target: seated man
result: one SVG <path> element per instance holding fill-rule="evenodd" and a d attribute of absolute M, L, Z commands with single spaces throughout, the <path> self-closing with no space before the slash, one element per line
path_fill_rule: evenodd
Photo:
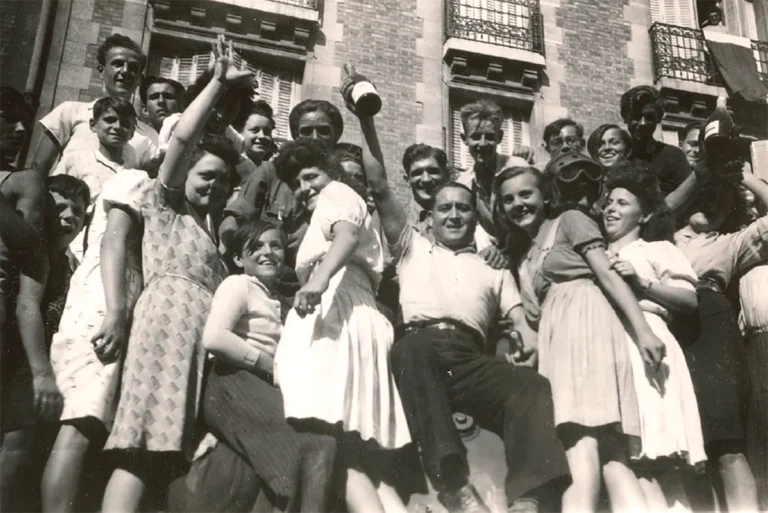
<path fill-rule="evenodd" d="M 559 494 L 556 488 L 569 473 L 564 451 L 555 429 L 551 390 L 548 381 L 531 369 L 513 366 L 506 359 L 487 355 L 487 336 L 492 320 L 498 317 L 512 323 L 525 341 L 521 351 L 528 362 L 535 351 L 534 335 L 527 326 L 515 281 L 508 270 L 493 270 L 475 252 L 473 244 L 476 215 L 472 192 L 464 185 L 452 182 L 437 189 L 430 213 L 434 243 L 409 226 L 406 213 L 388 183 L 373 119 L 360 117 L 365 143 L 363 156 L 365 172 L 373 193 L 385 236 L 396 262 L 401 285 L 400 300 L 405 323 L 395 330 L 399 338 L 391 350 L 392 367 L 414 441 L 419 444 L 426 473 L 439 493 L 439 499 L 450 512 L 490 512 L 470 482 L 466 451 L 452 418 L 453 411 L 458 409 L 473 416 L 479 425 L 498 434 L 504 441 L 508 473 L 506 483 L 507 500 L 511 511 L 538 511 L 539 501 Z"/>

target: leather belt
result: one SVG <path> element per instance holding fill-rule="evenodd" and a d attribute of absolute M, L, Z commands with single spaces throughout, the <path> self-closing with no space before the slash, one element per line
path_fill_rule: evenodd
<path fill-rule="evenodd" d="M 484 338 L 479 331 L 474 328 L 468 326 L 461 322 L 451 319 L 436 319 L 432 320 L 415 321 L 395 327 L 396 341 L 407 335 L 427 328 L 450 331 L 457 331 L 471 336 L 474 341 L 482 347 L 484 343 Z"/>

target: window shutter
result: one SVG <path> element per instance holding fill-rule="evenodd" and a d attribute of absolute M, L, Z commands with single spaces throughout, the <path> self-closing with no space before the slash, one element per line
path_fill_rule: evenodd
<path fill-rule="evenodd" d="M 462 170 L 472 169 L 472 159 L 465 145 L 461 139 L 462 127 L 460 111 L 461 105 L 453 105 L 451 113 L 451 163 L 455 172 Z"/>
<path fill-rule="evenodd" d="M 651 21 L 692 28 L 697 28 L 696 17 L 696 12 L 694 0 L 650 0 Z"/>
<path fill-rule="evenodd" d="M 175 76 L 177 76 L 177 59 L 170 57 L 164 56 L 160 58 L 158 64 L 157 76 L 164 78 L 170 79 L 174 79 Z"/>
<path fill-rule="evenodd" d="M 290 72 L 282 71 L 279 77 L 278 90 L 275 113 L 275 118 L 277 127 L 278 135 L 285 138 L 290 138 L 290 133 L 288 121 L 290 111 L 295 103 L 296 82 L 294 79 L 294 74 Z"/>

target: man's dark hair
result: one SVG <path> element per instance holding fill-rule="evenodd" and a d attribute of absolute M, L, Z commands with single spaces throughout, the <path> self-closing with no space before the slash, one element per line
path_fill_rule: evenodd
<path fill-rule="evenodd" d="M 404 152 L 402 161 L 403 167 L 406 173 L 409 173 L 411 167 L 414 162 L 425 159 L 433 158 L 444 173 L 448 173 L 447 155 L 442 149 L 420 143 L 409 146 Z"/>
<path fill-rule="evenodd" d="M 0 111 L 2 111 L 4 118 L 9 122 L 17 122 L 21 121 L 29 131 L 32 127 L 35 110 L 30 100 L 30 96 L 15 89 L 3 85 L 0 89 Z"/>
<path fill-rule="evenodd" d="M 681 145 L 684 142 L 689 133 L 693 130 L 697 129 L 701 131 L 704 127 L 704 123 L 700 121 L 692 121 L 683 127 L 678 133 L 679 141 Z"/>
<path fill-rule="evenodd" d="M 139 92 L 142 104 L 146 104 L 147 100 L 147 94 L 149 87 L 155 84 L 168 84 L 172 86 L 177 95 L 179 102 L 183 102 L 185 97 L 185 89 L 182 84 L 174 80 L 168 78 L 156 76 L 146 76 L 141 82 Z"/>
<path fill-rule="evenodd" d="M 100 119 L 104 114 L 110 110 L 114 111 L 115 113 L 121 121 L 131 120 L 132 124 L 136 124 L 137 115 L 133 106 L 127 99 L 109 96 L 107 97 L 102 97 L 95 102 L 93 108 L 93 120 L 96 121 Z"/>
<path fill-rule="evenodd" d="M 273 130 L 275 129 L 276 125 L 273 115 L 273 109 L 265 100 L 260 99 L 248 105 L 248 108 L 242 108 L 231 125 L 240 132 L 251 115 L 259 115 L 269 119 Z"/>
<path fill-rule="evenodd" d="M 339 163 L 348 162 L 353 162 L 363 166 L 362 153 L 362 148 L 358 145 L 342 142 L 336 144 L 333 151 L 333 155 L 337 159 Z"/>
<path fill-rule="evenodd" d="M 298 130 L 299 128 L 299 123 L 303 115 L 310 112 L 320 112 L 325 114 L 329 117 L 334 133 L 335 138 L 334 143 L 339 140 L 343 132 L 343 120 L 339 109 L 328 101 L 320 100 L 305 100 L 294 107 L 289 114 L 289 125 L 291 136 L 296 140 L 299 136 Z"/>
<path fill-rule="evenodd" d="M 543 140 L 546 145 L 548 145 L 551 138 L 559 134 L 562 129 L 568 126 L 575 126 L 578 138 L 583 138 L 584 134 L 584 129 L 582 125 L 569 118 L 559 118 L 546 126 L 543 135 Z"/>
<path fill-rule="evenodd" d="M 625 124 L 629 123 L 630 119 L 643 109 L 647 105 L 651 104 L 659 121 L 663 116 L 663 104 L 658 90 L 651 86 L 644 85 L 635 87 L 627 91 L 621 96 L 620 105 L 620 114 Z"/>
<path fill-rule="evenodd" d="M 144 69 L 146 62 L 146 56 L 144 55 L 140 46 L 130 38 L 122 35 L 123 34 L 113 34 L 107 38 L 99 47 L 97 53 L 97 61 L 99 65 L 104 66 L 106 65 L 106 56 L 110 49 L 115 48 L 125 48 L 135 51 L 140 57 L 140 63 L 141 69 Z"/>
<path fill-rule="evenodd" d="M 68 175 L 54 175 L 46 179 L 46 187 L 50 193 L 56 193 L 65 198 L 73 200 L 78 197 L 82 199 L 86 208 L 90 204 L 91 196 L 89 187 L 84 181 L 75 177 Z"/>

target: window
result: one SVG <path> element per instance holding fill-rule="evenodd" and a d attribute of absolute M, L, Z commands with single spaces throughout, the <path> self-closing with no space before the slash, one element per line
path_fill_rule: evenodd
<path fill-rule="evenodd" d="M 487 43 L 532 50 L 532 41 L 529 33 L 531 21 L 531 9 L 528 0 L 449 0 L 454 3 L 453 7 L 462 21 L 461 26 L 468 32 L 464 34 L 460 28 L 456 36 Z"/>
<path fill-rule="evenodd" d="M 673 127 L 664 127 L 662 131 L 662 142 L 674 146 L 679 146 L 679 135 L 677 130 Z"/>
<path fill-rule="evenodd" d="M 696 13 L 693 0 L 651 0 L 650 4 L 651 18 L 652 22 L 659 22 L 684 27 L 697 28 L 696 17 Z"/>
<path fill-rule="evenodd" d="M 528 117 L 519 110 L 508 109 L 504 111 L 505 116 L 504 133 L 498 152 L 505 155 L 512 155 L 514 148 L 525 145 L 530 145 L 528 122 Z M 450 151 L 451 163 L 455 171 L 473 169 L 473 160 L 461 138 L 462 128 L 460 110 L 463 104 L 451 106 L 451 140 Z"/>
<path fill-rule="evenodd" d="M 288 118 L 290 111 L 298 101 L 300 94 L 300 74 L 298 70 L 287 68 L 279 68 L 259 63 L 254 59 L 247 59 L 236 53 L 234 62 L 242 69 L 248 69 L 253 71 L 259 86 L 254 95 L 254 100 L 261 99 L 270 104 L 273 108 L 276 125 L 276 131 L 274 135 L 276 139 L 290 139 L 290 134 L 288 124 Z M 155 64 L 156 74 L 163 77 L 177 80 L 186 87 L 193 83 L 196 79 L 214 64 L 213 52 L 198 52 L 200 53 L 182 55 L 176 54 L 159 56 Z"/>

